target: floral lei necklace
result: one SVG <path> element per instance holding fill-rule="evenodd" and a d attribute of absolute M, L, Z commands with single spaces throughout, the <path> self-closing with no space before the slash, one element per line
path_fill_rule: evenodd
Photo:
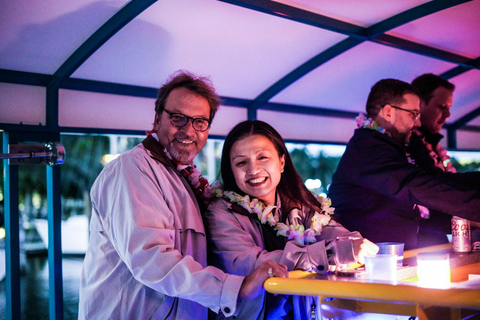
<path fill-rule="evenodd" d="M 187 165 L 177 164 L 177 169 L 187 180 L 192 187 L 194 194 L 198 196 L 204 201 L 206 205 L 208 205 L 212 197 L 216 194 L 217 190 L 214 186 L 210 185 L 207 179 L 203 177 L 200 171 L 193 163 Z"/>
<path fill-rule="evenodd" d="M 171 161 L 177 165 L 176 169 L 180 172 L 190 185 L 195 195 L 204 201 L 205 204 L 208 205 L 211 199 L 217 192 L 218 188 L 209 184 L 208 180 L 204 177 L 202 175 L 200 171 L 193 162 L 186 165 L 177 163 L 173 158 L 166 148 L 163 148 L 164 153 Z M 159 140 L 157 135 L 153 130 L 146 133 L 154 138 L 158 141 Z"/>
<path fill-rule="evenodd" d="M 289 240 L 293 239 L 301 244 L 310 243 L 314 243 L 316 240 L 315 236 L 320 235 L 323 228 L 330 222 L 334 209 L 331 205 L 331 201 L 329 198 L 317 197 L 321 205 L 321 213 L 315 212 L 313 217 L 311 226 L 306 231 L 304 226 L 296 223 L 288 224 L 279 222 L 278 213 L 274 212 L 275 206 L 266 206 L 263 202 L 256 198 L 251 200 L 248 195 L 242 196 L 232 191 L 223 191 L 218 184 L 213 185 L 209 184 L 207 179 L 202 176 L 200 170 L 192 163 L 187 165 L 177 164 L 177 169 L 187 180 L 191 186 L 195 194 L 208 205 L 211 200 L 214 196 L 220 198 L 222 197 L 232 203 L 237 204 L 251 213 L 255 213 L 262 224 L 267 223 L 277 231 L 277 235 L 286 236 Z M 174 162 L 173 158 L 168 151 L 164 148 L 165 155 Z M 152 135 L 158 142 L 158 138 L 154 132 L 148 132 L 147 135 Z"/>
<path fill-rule="evenodd" d="M 427 142 L 425 137 L 421 131 L 418 128 L 416 131 L 417 135 L 421 138 L 424 144 L 426 149 L 429 153 L 429 155 L 433 160 L 435 166 L 441 169 L 446 172 L 456 173 L 456 169 L 453 165 L 449 160 L 451 156 L 448 156 L 447 151 L 443 149 L 441 145 L 437 144 L 435 149 L 431 143 Z"/>
<path fill-rule="evenodd" d="M 355 120 L 357 124 L 357 128 L 366 128 L 375 130 L 380 132 L 381 133 L 386 133 L 386 130 L 382 127 L 378 125 L 378 123 L 370 118 L 367 118 L 365 114 L 361 113 L 356 117 L 355 116 Z"/>
<path fill-rule="evenodd" d="M 223 191 L 223 198 L 227 200 L 231 203 L 236 204 L 248 211 L 249 213 L 256 214 L 262 224 L 267 224 L 272 227 L 277 231 L 277 235 L 285 236 L 290 240 L 294 240 L 301 244 L 310 243 L 314 243 L 316 240 L 315 236 L 320 235 L 323 228 L 325 226 L 330 222 L 334 209 L 331 205 L 331 200 L 327 198 L 318 197 L 322 209 L 320 213 L 316 212 L 312 218 L 312 224 L 306 231 L 304 225 L 295 223 L 289 224 L 279 222 L 279 218 L 278 213 L 273 210 L 277 207 L 272 205 L 267 206 L 260 200 L 256 198 L 250 199 L 249 195 L 242 196 L 232 191 Z"/>
<path fill-rule="evenodd" d="M 211 185 L 206 178 L 202 176 L 201 172 L 192 161 L 192 163 L 186 165 L 182 164 L 177 164 L 177 169 L 182 175 L 189 183 L 193 190 L 195 195 L 199 197 L 207 206 L 213 197 L 214 196 L 219 193 L 220 189 L 216 186 Z M 175 163 L 176 163 L 166 149 L 164 149 L 165 154 Z"/>
<path fill-rule="evenodd" d="M 446 172 L 450 172 L 455 173 L 456 169 L 453 165 L 449 160 L 451 158 L 447 155 L 447 151 L 442 148 L 438 143 L 434 149 L 432 144 L 426 141 L 424 134 L 417 128 L 416 133 L 421 139 L 427 151 L 429 152 L 429 156 L 433 159 L 435 166 L 441 169 Z M 422 219 L 429 219 L 430 215 L 429 209 L 425 207 L 420 205 L 416 205 L 420 213 Z"/>

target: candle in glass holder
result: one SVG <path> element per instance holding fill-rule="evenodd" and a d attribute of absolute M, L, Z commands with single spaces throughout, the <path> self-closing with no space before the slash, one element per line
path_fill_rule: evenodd
<path fill-rule="evenodd" d="M 449 261 L 449 253 L 438 253 L 436 252 L 432 253 L 426 252 L 424 253 L 419 253 L 417 256 L 417 275 L 420 287 L 433 288 L 448 288 L 450 285 L 450 281 L 451 277 Z"/>

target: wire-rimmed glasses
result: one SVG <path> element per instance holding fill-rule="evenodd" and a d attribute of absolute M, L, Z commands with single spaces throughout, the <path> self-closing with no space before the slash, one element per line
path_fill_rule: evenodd
<path fill-rule="evenodd" d="M 420 119 L 420 113 L 417 111 L 405 109 L 397 106 L 391 105 L 389 105 L 393 108 L 401 110 L 407 112 L 411 114 L 413 120 L 415 121 L 419 119 Z"/>

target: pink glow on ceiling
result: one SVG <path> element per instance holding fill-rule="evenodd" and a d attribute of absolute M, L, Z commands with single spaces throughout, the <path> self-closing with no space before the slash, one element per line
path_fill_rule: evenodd
<path fill-rule="evenodd" d="M 74 73 L 74 77 L 158 87 L 168 75 L 179 69 L 186 69 L 196 73 L 210 76 L 219 94 L 232 97 L 253 99 L 286 74 L 325 49 L 346 38 L 347 36 L 307 25 L 219 2 L 196 0 L 186 7 L 185 2 L 179 1 L 158 2 L 121 30 L 96 52 Z"/>
<path fill-rule="evenodd" d="M 480 1 L 476 1 L 468 2 L 424 17 L 394 29 L 387 33 L 399 37 L 440 49 L 452 52 L 474 59 L 480 57 Z"/>
<path fill-rule="evenodd" d="M 457 120 L 475 109 L 480 108 L 480 99 L 478 83 L 480 82 L 480 70 L 471 70 L 449 80 L 456 86 L 453 98 L 452 115 L 449 119 L 448 123 L 453 122 Z M 480 125 L 480 117 L 478 117 L 468 124 L 470 125 Z"/>
<path fill-rule="evenodd" d="M 363 1 L 341 0 L 324 0 L 320 1 L 304 0 L 274 0 L 277 2 L 309 11 L 363 27 L 368 27 L 378 22 L 386 19 L 397 14 L 427 2 L 423 0 L 395 1 L 389 0 L 388 4 L 383 0 L 369 0 Z"/>
<path fill-rule="evenodd" d="M 455 65 L 419 55 L 381 45 L 369 42 L 365 42 L 349 50 L 320 66 L 285 89 L 271 100 L 273 102 L 313 106 L 359 112 L 364 110 L 366 99 L 371 87 L 376 82 L 384 78 L 394 78 L 409 82 L 419 75 L 427 72 L 442 73 Z"/>

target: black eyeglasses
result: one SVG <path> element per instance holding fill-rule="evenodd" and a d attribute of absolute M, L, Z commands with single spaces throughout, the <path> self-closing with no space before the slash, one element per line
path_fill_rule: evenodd
<path fill-rule="evenodd" d="M 197 131 L 202 132 L 206 131 L 210 126 L 211 125 L 210 121 L 206 119 L 201 117 L 195 118 L 187 116 L 181 113 L 177 113 L 166 111 L 168 110 L 163 109 L 163 111 L 167 113 L 170 117 L 170 123 L 174 126 L 179 128 L 183 127 L 187 124 L 189 120 L 193 123 L 192 124 L 193 129 Z"/>
<path fill-rule="evenodd" d="M 389 105 L 393 108 L 408 112 L 409 113 L 411 114 L 412 118 L 412 119 L 416 121 L 416 120 L 420 119 L 420 113 L 416 111 L 406 109 L 402 108 L 401 108 L 393 105 Z"/>

